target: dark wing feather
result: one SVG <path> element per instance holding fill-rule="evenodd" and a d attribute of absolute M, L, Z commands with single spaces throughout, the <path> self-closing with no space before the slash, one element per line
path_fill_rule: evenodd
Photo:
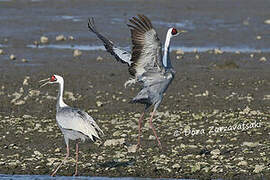
<path fill-rule="evenodd" d="M 98 32 L 95 26 L 94 20 L 92 17 L 88 22 L 88 26 L 89 30 L 96 34 L 97 37 L 103 42 L 104 46 L 109 53 L 115 57 L 117 61 L 119 61 L 123 63 L 127 63 L 130 67 L 131 63 L 131 54 L 128 52 L 115 46 L 112 41 L 108 40 L 108 39 Z"/>
<path fill-rule="evenodd" d="M 148 71 L 152 71 L 159 72 L 163 69 L 162 60 L 162 47 L 160 41 L 156 32 L 153 27 L 151 22 L 146 16 L 142 15 L 138 15 L 138 19 L 137 17 L 133 17 L 130 21 L 131 24 L 127 24 L 130 28 L 133 47 L 132 50 L 132 55 L 131 59 L 132 63 L 129 69 L 130 74 L 137 77 L 141 76 L 144 73 Z"/>

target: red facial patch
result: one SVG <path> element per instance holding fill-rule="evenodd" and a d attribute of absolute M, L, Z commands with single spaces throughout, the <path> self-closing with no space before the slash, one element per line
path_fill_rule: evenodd
<path fill-rule="evenodd" d="M 57 80 L 55 76 L 54 75 L 52 76 L 51 77 L 50 81 L 53 82 Z"/>
<path fill-rule="evenodd" d="M 177 33 L 177 31 L 174 27 L 171 32 L 172 35 L 176 35 Z"/>

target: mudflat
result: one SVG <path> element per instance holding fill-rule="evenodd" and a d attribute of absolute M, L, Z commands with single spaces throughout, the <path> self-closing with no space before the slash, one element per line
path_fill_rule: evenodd
<path fill-rule="evenodd" d="M 54 74 L 62 75 L 65 80 L 65 93 L 64 100 L 68 105 L 85 110 L 95 119 L 105 134 L 97 143 L 88 142 L 80 145 L 79 175 L 90 176 L 114 176 L 188 178 L 240 178 L 251 177 L 260 179 L 270 177 L 270 142 L 269 138 L 270 128 L 270 70 L 269 27 L 264 21 L 269 15 L 265 1 L 209 1 L 176 1 L 148 1 L 78 1 L 0 1 L 1 26 L 0 45 L 4 53 L 0 57 L 1 76 L 0 81 L 0 159 L 0 174 L 50 174 L 66 155 L 64 140 L 55 120 L 55 108 L 58 85 L 53 85 L 40 88 L 39 80 L 47 78 Z M 82 56 L 73 57 L 73 45 L 103 45 L 87 30 L 87 17 L 96 16 L 96 24 L 105 35 L 123 47 L 130 46 L 129 31 L 125 24 L 129 18 L 139 13 L 144 13 L 150 17 L 163 41 L 168 25 L 175 25 L 190 32 L 172 40 L 172 46 L 199 47 L 232 47 L 240 50 L 226 52 L 218 50 L 183 52 L 171 51 L 172 63 L 177 73 L 173 82 L 168 89 L 153 123 L 160 138 L 163 147 L 161 151 L 148 124 L 149 113 L 144 121 L 141 140 L 142 146 L 137 152 L 135 148 L 138 132 L 137 125 L 139 116 L 143 109 L 143 105 L 127 103 L 139 92 L 140 86 L 123 87 L 124 83 L 129 77 L 127 66 L 118 62 L 103 50 L 82 50 Z M 75 144 L 71 143 L 71 156 L 59 172 L 60 175 L 72 175 L 75 168 Z M 29 47 L 35 41 L 40 41 L 41 35 L 49 38 L 49 42 L 33 48 Z M 70 48 L 48 48 L 52 44 L 62 46 L 69 44 Z M 56 42 L 55 37 L 61 34 L 65 36 L 66 40 Z M 16 56 L 16 60 L 10 60 L 11 53 Z M 223 21 L 213 21 L 213 19 L 223 19 Z M 75 40 L 70 40 L 68 36 L 73 36 Z M 28 62 L 21 62 L 25 58 Z"/>

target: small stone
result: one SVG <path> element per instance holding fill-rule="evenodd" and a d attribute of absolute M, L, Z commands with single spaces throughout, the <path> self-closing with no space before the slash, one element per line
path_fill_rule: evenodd
<path fill-rule="evenodd" d="M 215 54 L 222 54 L 224 52 L 219 49 L 215 48 L 214 51 Z"/>
<path fill-rule="evenodd" d="M 98 156 L 98 160 L 103 160 L 106 159 L 102 156 Z"/>
<path fill-rule="evenodd" d="M 258 40 L 261 40 L 262 38 L 262 37 L 258 35 L 259 36 L 256 36 L 257 41 Z"/>
<path fill-rule="evenodd" d="M 102 107 L 103 105 L 104 104 L 100 101 L 97 101 L 96 103 L 97 107 Z"/>
<path fill-rule="evenodd" d="M 29 61 L 28 60 L 24 58 L 21 60 L 21 61 L 25 63 Z"/>
<path fill-rule="evenodd" d="M 213 150 L 209 153 L 215 156 L 220 155 L 220 153 L 221 153 L 219 149 L 214 149 L 216 150 Z"/>
<path fill-rule="evenodd" d="M 212 168 L 211 171 L 213 172 L 217 172 L 218 170 L 217 171 L 218 166 L 216 166 Z"/>
<path fill-rule="evenodd" d="M 3 55 L 4 53 L 3 49 L 0 49 L 0 55 Z"/>
<path fill-rule="evenodd" d="M 48 37 L 45 36 L 41 36 L 40 38 L 40 42 L 44 44 L 48 43 L 49 41 Z"/>
<path fill-rule="evenodd" d="M 261 62 L 265 62 L 267 60 L 266 57 L 261 57 L 259 61 Z"/>
<path fill-rule="evenodd" d="M 15 60 L 16 58 L 17 57 L 13 54 L 10 55 L 10 60 Z"/>
<path fill-rule="evenodd" d="M 266 24 L 270 24 L 270 19 L 268 19 L 263 22 Z"/>
<path fill-rule="evenodd" d="M 211 144 L 215 142 L 211 139 L 209 139 L 205 142 L 208 143 L 210 143 Z"/>
<path fill-rule="evenodd" d="M 177 55 L 176 58 L 177 59 L 183 59 L 183 56 L 181 56 Z"/>
<path fill-rule="evenodd" d="M 195 57 L 198 61 L 199 57 L 200 59 L 199 55 L 195 55 Z"/>
<path fill-rule="evenodd" d="M 124 144 L 125 143 L 125 139 L 123 138 L 119 139 L 113 139 L 107 140 L 104 142 L 104 146 L 109 146 L 113 145 L 114 146 L 119 144 L 120 145 Z"/>
<path fill-rule="evenodd" d="M 33 117 L 30 115 L 23 115 L 22 118 L 27 119 L 29 119 Z"/>
<path fill-rule="evenodd" d="M 200 170 L 201 168 L 199 163 L 197 163 L 193 166 L 191 166 L 191 171 L 192 173 Z"/>
<path fill-rule="evenodd" d="M 246 107 L 243 111 L 242 110 L 243 114 L 248 114 L 249 113 L 251 109 L 247 106 Z"/>
<path fill-rule="evenodd" d="M 137 145 L 132 145 L 127 148 L 129 153 L 135 153 L 137 149 Z"/>
<path fill-rule="evenodd" d="M 155 140 L 155 136 L 151 135 L 150 135 L 148 139 L 151 140 Z"/>
<path fill-rule="evenodd" d="M 176 52 L 177 55 L 184 55 L 184 51 L 180 49 L 179 48 Z"/>
<path fill-rule="evenodd" d="M 96 60 L 99 61 L 103 60 L 104 59 L 100 56 L 98 56 Z"/>
<path fill-rule="evenodd" d="M 236 165 L 241 166 L 247 166 L 248 165 L 247 161 L 241 161 Z"/>
<path fill-rule="evenodd" d="M 66 39 L 67 38 L 63 35 L 59 35 L 57 36 L 56 37 L 56 41 L 65 41 Z"/>
<path fill-rule="evenodd" d="M 177 169 L 181 167 L 178 163 L 174 164 L 172 167 L 173 169 Z"/>
<path fill-rule="evenodd" d="M 256 143 L 250 142 L 243 142 L 243 146 L 247 146 L 253 148 L 258 146 L 259 144 L 259 142 L 254 142 Z"/>
<path fill-rule="evenodd" d="M 258 173 L 262 172 L 265 168 L 265 166 L 263 165 L 255 165 L 254 171 L 252 172 L 257 173 Z"/>
<path fill-rule="evenodd" d="M 42 154 L 38 151 L 34 151 L 34 154 L 37 156 L 42 156 Z"/>
<path fill-rule="evenodd" d="M 75 49 L 73 53 L 74 58 L 75 57 L 78 57 L 82 55 L 82 52 L 80 51 L 81 50 Z"/>
<path fill-rule="evenodd" d="M 250 54 L 250 58 L 254 58 L 254 54 Z"/>
<path fill-rule="evenodd" d="M 60 148 L 56 148 L 54 152 L 57 153 L 61 152 L 60 151 Z"/>
<path fill-rule="evenodd" d="M 70 39 L 68 40 L 74 40 L 76 39 L 72 36 L 67 37 Z"/>
<path fill-rule="evenodd" d="M 39 42 L 38 41 L 34 41 L 33 44 L 37 46 L 39 46 Z"/>

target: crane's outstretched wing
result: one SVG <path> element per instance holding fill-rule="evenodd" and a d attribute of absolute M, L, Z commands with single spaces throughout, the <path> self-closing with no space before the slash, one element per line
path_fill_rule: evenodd
<path fill-rule="evenodd" d="M 132 63 L 129 69 L 130 74 L 134 76 L 139 77 L 145 72 L 150 71 L 160 72 L 164 68 L 162 64 L 162 46 L 159 39 L 157 34 L 152 25 L 151 22 L 146 16 L 142 15 L 138 15 L 138 19 L 137 17 L 133 17 L 130 21 L 131 24 L 127 24 L 131 29 L 131 35 L 133 47 L 132 50 L 132 57 L 131 59 Z"/>
<path fill-rule="evenodd" d="M 61 128 L 66 129 L 77 131 L 87 136 L 92 140 L 94 141 L 95 138 L 100 138 L 99 135 L 103 134 L 103 132 L 96 123 L 91 116 L 90 116 L 85 112 L 81 110 L 76 108 L 66 107 L 67 108 L 62 108 L 58 113 L 57 111 L 56 118 L 58 123 Z"/>
<path fill-rule="evenodd" d="M 123 63 L 127 63 L 130 67 L 131 63 L 131 54 L 128 52 L 115 46 L 112 41 L 111 41 L 106 38 L 101 34 L 97 31 L 96 26 L 95 28 L 94 18 L 89 18 L 88 26 L 89 30 L 96 34 L 97 37 L 103 42 L 104 46 L 109 53 L 115 57 L 117 61 L 119 61 Z"/>

